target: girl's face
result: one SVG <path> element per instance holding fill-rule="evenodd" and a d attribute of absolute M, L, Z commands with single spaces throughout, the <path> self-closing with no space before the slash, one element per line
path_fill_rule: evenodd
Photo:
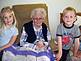
<path fill-rule="evenodd" d="M 42 24 L 44 20 L 44 18 L 40 15 L 35 15 L 33 18 L 33 22 L 36 27 L 40 27 Z"/>
<path fill-rule="evenodd" d="M 13 24 L 13 14 L 9 12 L 5 12 L 3 15 L 3 19 L 6 26 L 7 25 L 8 26 Z"/>
<path fill-rule="evenodd" d="M 65 13 L 63 17 L 63 21 L 65 24 L 65 25 L 69 27 L 72 26 L 72 25 L 76 19 L 76 17 L 74 11 L 69 11 Z"/>

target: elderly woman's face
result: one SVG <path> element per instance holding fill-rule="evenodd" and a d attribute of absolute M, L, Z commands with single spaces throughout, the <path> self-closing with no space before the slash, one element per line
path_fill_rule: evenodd
<path fill-rule="evenodd" d="M 44 20 L 44 17 L 42 15 L 38 14 L 37 14 L 33 17 L 33 22 L 35 26 L 40 27 L 42 24 Z"/>

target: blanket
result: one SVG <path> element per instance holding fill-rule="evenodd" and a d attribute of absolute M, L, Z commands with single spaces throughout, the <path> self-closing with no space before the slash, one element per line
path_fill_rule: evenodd
<path fill-rule="evenodd" d="M 18 47 L 12 46 L 6 49 L 5 50 L 3 54 L 3 56 L 2 61 L 55 61 L 55 55 L 50 51 L 52 50 L 47 49 L 49 50 L 39 52 L 33 49 L 25 47 Z"/>

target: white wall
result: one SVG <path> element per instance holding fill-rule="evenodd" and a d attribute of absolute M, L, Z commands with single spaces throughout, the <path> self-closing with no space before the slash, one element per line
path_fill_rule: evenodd
<path fill-rule="evenodd" d="M 0 0 L 0 9 L 4 7 L 5 6 L 11 6 L 12 8 L 12 5 L 16 5 L 25 4 L 30 4 L 34 3 L 32 4 L 39 3 L 46 3 L 48 7 L 48 13 L 49 23 L 51 32 L 53 39 L 55 36 L 55 34 L 57 26 L 58 25 L 60 20 L 58 19 L 60 19 L 59 15 L 60 11 L 61 13 L 62 11 L 65 7 L 70 6 L 74 7 L 77 11 L 77 12 L 81 12 L 81 0 Z"/>

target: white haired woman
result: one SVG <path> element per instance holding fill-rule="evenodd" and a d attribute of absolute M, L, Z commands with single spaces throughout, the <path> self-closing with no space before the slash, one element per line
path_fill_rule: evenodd
<path fill-rule="evenodd" d="M 32 21 L 30 21 L 30 22 L 23 25 L 23 29 L 20 42 L 20 44 L 21 46 L 24 40 L 26 43 L 30 43 L 29 46 L 29 47 L 33 48 L 37 51 L 42 52 L 43 51 L 47 51 L 48 49 L 49 44 L 51 39 L 51 35 L 45 23 L 44 23 L 46 16 L 46 10 L 43 8 L 37 8 L 33 10 L 32 9 L 31 15 Z M 25 39 L 23 39 L 23 34 L 24 36 Z M 53 57 L 51 61 L 53 60 L 54 61 L 54 59 Z M 25 37 L 26 35 L 26 39 Z M 22 40 L 23 40 L 23 41 L 22 42 Z M 25 45 L 25 44 L 24 43 L 24 45 Z"/>

